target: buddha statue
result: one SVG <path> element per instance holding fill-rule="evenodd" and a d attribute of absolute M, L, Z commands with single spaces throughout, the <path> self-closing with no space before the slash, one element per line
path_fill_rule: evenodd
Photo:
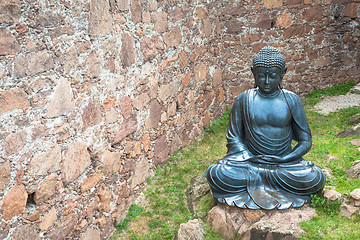
<path fill-rule="evenodd" d="M 300 98 L 295 93 L 282 89 L 282 80 L 286 72 L 285 60 L 278 50 L 272 47 L 265 47 L 255 56 L 251 69 L 255 79 L 255 88 L 243 92 L 236 98 L 231 111 L 227 133 L 227 146 L 228 150 L 226 156 L 215 164 L 209 167 L 207 171 L 207 180 L 212 190 L 213 195 L 219 202 L 242 208 L 257 209 L 286 209 L 292 207 L 299 207 L 311 201 L 311 195 L 322 191 L 325 183 L 325 175 L 319 167 L 301 158 L 311 149 L 311 133 Z M 298 143 L 292 149 L 292 139 Z"/>

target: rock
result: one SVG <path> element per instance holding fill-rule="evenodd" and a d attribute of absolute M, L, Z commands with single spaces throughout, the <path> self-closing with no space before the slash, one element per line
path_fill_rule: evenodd
<path fill-rule="evenodd" d="M 146 128 L 149 129 L 153 128 L 157 128 L 161 117 L 161 113 L 162 107 L 156 99 L 155 99 L 150 102 L 149 116 L 146 123 Z"/>
<path fill-rule="evenodd" d="M 132 110 L 132 101 L 130 97 L 129 96 L 125 96 L 120 99 L 120 106 L 122 114 L 125 119 L 127 119 L 131 116 Z"/>
<path fill-rule="evenodd" d="M 115 173 L 121 171 L 123 167 L 122 164 L 123 160 L 121 158 L 121 153 L 115 152 L 105 151 L 105 152 L 101 154 L 101 158 L 100 158 L 102 163 L 99 169 L 100 169 L 103 174 L 109 177 Z"/>
<path fill-rule="evenodd" d="M 91 0 L 90 4 L 89 19 L 89 35 L 94 36 L 103 36 L 108 34 L 112 29 L 112 16 L 110 12 L 110 9 L 109 2 L 105 0 Z"/>
<path fill-rule="evenodd" d="M 56 144 L 56 145 L 51 148 L 51 149 L 44 153 L 38 154 L 33 157 L 30 162 L 31 171 L 36 175 L 42 175 L 48 172 L 54 172 L 58 170 L 59 170 L 60 166 L 61 158 L 61 150 L 60 146 Z"/>
<path fill-rule="evenodd" d="M 360 160 L 358 160 L 354 162 L 347 172 L 348 176 L 348 178 L 359 179 L 360 179 Z"/>
<path fill-rule="evenodd" d="M 152 22 L 154 22 L 155 26 L 155 30 L 159 32 L 160 33 L 166 32 L 168 29 L 168 16 L 166 12 L 159 11 L 161 12 L 152 13 Z"/>
<path fill-rule="evenodd" d="M 333 176 L 332 171 L 330 168 L 326 167 L 321 170 L 324 172 L 326 179 L 330 179 L 334 178 L 334 174 Z"/>
<path fill-rule="evenodd" d="M 0 5 L 0 24 L 6 23 L 7 24 L 17 23 L 19 20 L 21 16 L 21 7 L 20 0 L 1 0 Z"/>
<path fill-rule="evenodd" d="M 196 176 L 191 179 L 189 188 L 186 191 L 187 200 L 187 204 L 189 209 L 191 213 L 196 213 L 198 208 L 196 202 L 197 201 L 201 198 L 205 196 L 209 193 L 210 193 L 210 187 L 204 174 L 199 174 L 201 175 Z"/>
<path fill-rule="evenodd" d="M 349 17 L 353 19 L 357 18 L 357 11 L 359 4 L 360 3 L 347 3 L 345 7 L 344 13 L 344 17 L 345 16 Z"/>
<path fill-rule="evenodd" d="M 334 201 L 341 200 L 341 195 L 342 197 L 341 193 L 338 192 L 334 190 L 324 190 L 324 198 L 328 201 Z"/>
<path fill-rule="evenodd" d="M 67 79 L 63 78 L 60 78 L 58 83 L 52 96 L 50 102 L 47 112 L 47 117 L 50 118 L 58 117 L 59 116 L 68 114 L 72 109 L 74 105 L 73 94 L 72 90 L 71 89 L 70 84 Z"/>
<path fill-rule="evenodd" d="M 22 50 L 19 44 L 16 39 L 12 36 L 10 31 L 9 31 L 4 28 L 0 28 L 0 56 L 7 55 L 13 55 Z M 1 20 L 1 16 L 0 14 L 0 18 Z"/>
<path fill-rule="evenodd" d="M 182 69 L 188 66 L 188 59 L 186 53 L 184 51 L 180 51 L 179 55 L 180 65 L 180 66 Z M 189 76 L 189 82 L 190 80 L 190 76 L 189 74 L 185 74 Z M 184 86 L 186 87 L 185 84 Z"/>
<path fill-rule="evenodd" d="M 100 109 L 100 104 L 98 99 L 91 99 L 89 103 L 83 110 L 82 118 L 83 122 L 83 130 L 85 130 L 89 127 L 93 125 L 94 125 L 102 120 L 102 117 Z"/>
<path fill-rule="evenodd" d="M 167 84 L 162 84 L 159 89 L 158 93 L 159 99 L 163 102 L 164 102 L 169 98 L 176 96 L 177 92 L 178 94 L 179 87 L 176 83 L 175 80 L 174 82 Z"/>
<path fill-rule="evenodd" d="M 28 195 L 26 192 L 24 185 L 21 184 L 14 187 L 13 187 L 8 191 L 3 200 L 2 211 L 3 218 L 6 220 L 10 220 L 15 216 L 19 215 L 25 212 L 26 203 L 27 201 Z"/>
<path fill-rule="evenodd" d="M 117 6 L 120 11 L 125 11 L 129 10 L 129 2 L 126 0 L 117 0 L 116 3 Z"/>
<path fill-rule="evenodd" d="M 178 24 L 177 26 L 173 27 L 170 31 L 164 34 L 164 41 L 168 48 L 169 47 L 177 47 L 181 44 L 182 40 L 182 36 L 180 28 Z"/>
<path fill-rule="evenodd" d="M 55 222 L 57 219 L 56 210 L 54 207 L 44 216 L 39 224 L 39 228 L 41 231 L 45 231 L 49 229 Z"/>
<path fill-rule="evenodd" d="M 64 185 L 66 185 L 71 182 L 73 181 L 81 175 L 87 167 L 89 167 L 91 163 L 90 156 L 90 154 L 88 153 L 86 144 L 79 142 L 74 142 L 69 146 L 65 152 L 63 161 L 61 169 L 62 169 L 62 178 Z"/>
<path fill-rule="evenodd" d="M 88 65 L 87 71 L 86 73 L 88 77 L 92 79 L 95 78 L 99 77 L 101 68 L 101 63 L 96 53 L 94 52 L 92 52 L 88 55 L 87 60 L 87 67 Z"/>
<path fill-rule="evenodd" d="M 142 10 L 141 5 L 141 1 L 139 0 L 130 0 L 131 18 L 134 23 L 140 23 L 141 21 L 141 14 Z"/>
<path fill-rule="evenodd" d="M 307 21 L 309 22 L 312 21 L 316 21 L 321 19 L 322 17 L 322 7 L 319 5 L 312 7 L 308 9 L 304 10 L 303 14 L 303 18 Z"/>
<path fill-rule="evenodd" d="M 10 165 L 8 161 L 6 161 L 0 165 L 0 191 L 3 191 L 6 187 L 9 182 L 11 177 L 10 172 Z"/>
<path fill-rule="evenodd" d="M 355 139 L 351 141 L 351 145 L 356 146 L 360 146 L 360 139 Z"/>
<path fill-rule="evenodd" d="M 31 53 L 29 53 L 25 55 L 17 55 L 14 60 L 14 76 L 20 78 L 28 76 L 32 76 L 52 69 L 54 68 L 54 62 L 52 57 L 48 51 L 44 50 L 42 51 Z"/>
<path fill-rule="evenodd" d="M 301 36 L 304 32 L 305 30 L 303 26 L 299 25 L 293 26 L 295 25 L 288 27 L 284 30 L 284 38 L 287 39 L 297 36 Z"/>
<path fill-rule="evenodd" d="M 133 188 L 140 184 L 145 182 L 150 176 L 150 169 L 148 160 L 144 157 L 141 157 L 139 161 L 136 164 L 134 174 L 132 177 L 132 182 L 131 187 Z"/>
<path fill-rule="evenodd" d="M 194 14 L 194 16 L 198 18 L 199 19 L 206 19 L 208 15 L 208 10 L 206 8 L 202 7 L 196 7 Z"/>
<path fill-rule="evenodd" d="M 57 12 L 53 11 L 41 11 L 36 17 L 35 21 L 37 25 L 42 26 L 40 27 L 53 28 L 59 26 L 57 25 L 61 25 L 64 23 L 64 19 L 65 17 L 61 15 Z"/>
<path fill-rule="evenodd" d="M 263 0 L 263 5 L 264 3 L 265 8 L 269 9 L 276 8 L 281 8 L 283 5 L 283 1 L 281 0 Z"/>
<path fill-rule="evenodd" d="M 143 93 L 141 94 L 134 100 L 133 105 L 137 110 L 142 110 L 147 106 L 150 101 L 150 98 L 148 94 L 147 93 Z"/>
<path fill-rule="evenodd" d="M 270 29 L 272 25 L 272 19 L 270 19 L 268 12 L 262 12 L 264 13 L 260 13 L 257 20 L 255 24 L 253 24 L 253 27 L 265 29 Z"/>
<path fill-rule="evenodd" d="M 227 32 L 230 34 L 240 34 L 238 33 L 242 32 L 242 28 L 244 27 L 243 23 L 238 20 L 237 19 L 233 17 L 234 18 L 232 18 L 228 21 L 225 23 L 226 29 L 227 27 Z"/>
<path fill-rule="evenodd" d="M 359 208 L 355 207 L 351 205 L 345 204 L 347 203 L 342 203 L 340 207 L 340 215 L 347 218 L 351 218 L 351 217 L 359 212 Z"/>
<path fill-rule="evenodd" d="M 275 25 L 283 27 L 291 26 L 293 23 L 293 21 L 292 21 L 288 12 L 287 9 L 285 9 L 277 20 Z"/>
<path fill-rule="evenodd" d="M 353 86 L 350 90 L 351 91 L 357 94 L 360 94 L 360 83 L 356 84 L 358 85 Z M 355 115 L 360 115 L 360 113 L 359 113 Z"/>
<path fill-rule="evenodd" d="M 107 187 L 103 186 L 97 191 L 99 191 L 100 205 L 99 210 L 106 212 L 109 212 L 111 209 L 110 204 L 112 200 L 112 197 L 110 192 Z"/>
<path fill-rule="evenodd" d="M 36 212 L 31 214 L 26 217 L 26 219 L 33 222 L 38 220 L 40 218 L 40 214 L 37 210 Z"/>
<path fill-rule="evenodd" d="M 122 42 L 120 56 L 121 62 L 124 67 L 128 67 L 135 63 L 136 59 L 136 51 L 134 43 L 134 39 L 132 35 L 129 33 L 125 32 L 122 34 L 122 38 L 121 40 Z"/>
<path fill-rule="evenodd" d="M 204 239 L 205 230 L 204 229 L 204 224 L 202 220 L 200 219 L 195 219 L 191 220 L 187 221 L 189 222 L 183 223 L 181 224 L 177 233 L 177 240 L 200 240 Z"/>
<path fill-rule="evenodd" d="M 118 131 L 116 134 L 112 143 L 112 145 L 115 145 L 122 141 L 123 139 L 137 130 L 137 125 L 138 123 L 136 118 L 134 117 L 132 118 L 127 120 L 120 126 Z"/>
<path fill-rule="evenodd" d="M 26 130 L 22 130 L 19 132 L 8 135 L 3 141 L 2 144 L 3 149 L 4 149 L 6 154 L 11 155 L 18 152 L 19 151 L 25 146 L 26 142 Z"/>
<path fill-rule="evenodd" d="M 349 137 L 360 134 L 360 123 L 358 123 L 358 124 L 347 129 L 339 133 L 338 133 L 336 137 L 338 138 L 343 137 Z"/>
<path fill-rule="evenodd" d="M 28 96 L 24 91 L 24 90 L 18 88 L 14 88 L 6 91 L 0 91 L 0 114 L 17 109 L 21 109 L 25 110 L 29 108 L 30 104 L 28 100 Z"/>
<path fill-rule="evenodd" d="M 100 240 L 100 234 L 99 230 L 90 228 L 89 226 L 86 231 L 82 233 L 81 238 L 79 239 L 84 240 Z"/>
<path fill-rule="evenodd" d="M 40 240 L 39 234 L 38 234 L 34 225 L 28 224 L 24 225 L 23 225 L 16 228 L 12 234 L 11 237 L 12 240 L 30 240 L 28 239 L 35 240 Z"/>
<path fill-rule="evenodd" d="M 207 75 L 209 71 L 209 67 L 206 65 L 202 63 L 194 67 L 194 73 L 196 82 L 202 81 L 202 80 L 206 79 Z"/>
<path fill-rule="evenodd" d="M 160 36 L 154 35 L 151 38 L 151 39 L 147 37 L 142 38 L 140 41 L 141 50 L 143 55 L 143 61 L 145 62 L 156 56 L 158 54 L 164 51 L 164 44 L 159 37 Z"/>
<path fill-rule="evenodd" d="M 347 123 L 351 125 L 355 124 L 360 123 L 360 113 L 356 113 L 358 114 L 353 115 L 349 118 L 347 122 L 349 122 Z"/>
<path fill-rule="evenodd" d="M 360 207 L 360 189 L 356 189 L 350 193 L 351 200 L 353 205 L 359 207 Z"/>
<path fill-rule="evenodd" d="M 237 236 L 243 236 L 243 239 L 269 239 L 296 239 L 305 233 L 300 227 L 300 223 L 303 221 L 307 221 L 316 216 L 316 211 L 307 205 L 297 209 L 275 210 L 268 211 L 262 210 L 258 210 L 240 209 L 236 207 L 231 207 L 223 205 L 218 205 L 209 211 L 207 219 L 209 223 L 219 235 L 226 239 L 233 239 Z"/>
<path fill-rule="evenodd" d="M 284 3 L 284 5 L 294 5 L 301 4 L 302 0 L 285 0 Z"/>
<path fill-rule="evenodd" d="M 95 173 L 84 179 L 81 185 L 81 193 L 85 192 L 96 186 L 99 181 L 101 180 L 102 176 L 102 174 L 100 173 Z"/>
<path fill-rule="evenodd" d="M 65 217 L 52 231 L 48 233 L 46 237 L 47 237 L 52 240 L 64 240 L 68 234 L 70 234 L 73 230 L 75 226 L 77 223 L 77 219 L 78 219 L 77 215 L 72 215 Z"/>
<path fill-rule="evenodd" d="M 165 134 L 161 136 L 155 141 L 154 151 L 154 155 L 153 164 L 157 166 L 157 165 L 161 165 L 165 164 L 168 159 L 169 151 L 168 145 L 167 143 L 166 134 Z"/>
<path fill-rule="evenodd" d="M 55 174 L 51 174 L 53 175 L 50 175 L 43 180 L 38 188 L 34 194 L 34 200 L 36 204 L 39 204 L 45 201 L 55 194 L 56 183 L 57 181 L 57 175 Z"/>

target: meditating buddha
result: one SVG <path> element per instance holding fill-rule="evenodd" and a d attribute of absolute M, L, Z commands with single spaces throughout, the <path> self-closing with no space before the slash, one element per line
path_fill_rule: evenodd
<path fill-rule="evenodd" d="M 265 47 L 255 56 L 251 69 L 255 79 L 255 88 L 241 93 L 235 101 L 231 111 L 227 134 L 227 146 L 228 150 L 226 156 L 215 164 L 209 167 L 207 171 L 207 179 L 212 191 L 213 195 L 219 202 L 242 208 L 257 209 L 286 209 L 292 207 L 299 207 L 311 201 L 311 195 L 322 191 L 325 181 L 325 176 L 321 169 L 312 163 L 301 158 L 311 149 L 311 133 L 300 98 L 292 92 L 282 89 L 282 80 L 286 72 L 285 60 L 278 50 L 272 47 Z M 292 139 L 298 143 L 292 149 Z"/>

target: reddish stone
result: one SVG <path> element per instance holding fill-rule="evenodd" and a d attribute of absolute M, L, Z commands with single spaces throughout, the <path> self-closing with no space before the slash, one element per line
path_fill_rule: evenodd
<path fill-rule="evenodd" d="M 261 49 L 267 45 L 266 43 L 254 43 L 253 45 L 252 43 L 252 48 L 254 53 L 258 53 Z"/>
<path fill-rule="evenodd" d="M 208 15 L 208 10 L 206 8 L 202 7 L 197 7 L 195 10 L 194 16 L 198 18 L 199 19 L 206 19 Z"/>
<path fill-rule="evenodd" d="M 125 11 L 129 10 L 129 2 L 126 0 L 117 0 L 116 3 L 117 6 L 120 11 Z"/>
<path fill-rule="evenodd" d="M 156 99 L 155 99 L 150 102 L 150 109 L 149 116 L 146 123 L 146 128 L 148 129 L 153 128 L 157 128 L 159 122 L 161 118 L 161 115 L 162 107 Z"/>
<path fill-rule="evenodd" d="M 54 62 L 52 57 L 48 52 L 44 50 L 39 52 L 29 53 L 25 55 L 18 55 L 14 60 L 14 73 L 15 77 L 21 78 L 26 76 L 30 76 L 47 71 L 54 68 Z"/>
<path fill-rule="evenodd" d="M 303 26 L 297 25 L 299 26 L 291 26 L 285 29 L 284 32 L 284 38 L 286 39 L 291 38 L 295 36 L 300 36 L 304 33 L 304 29 L 305 30 Z"/>
<path fill-rule="evenodd" d="M 184 17 L 188 14 L 189 10 L 188 6 L 183 6 L 185 7 L 175 7 L 175 9 L 174 10 L 169 12 L 169 17 L 175 21 L 176 21 L 186 18 Z"/>
<path fill-rule="evenodd" d="M 126 137 L 131 134 L 137 130 L 137 120 L 134 116 L 134 118 L 131 118 L 126 121 L 120 126 L 118 131 L 115 136 L 114 141 L 113 139 L 112 145 L 118 144 L 120 142 Z"/>
<path fill-rule="evenodd" d="M 130 118 L 132 111 L 132 101 L 130 97 L 129 96 L 125 96 L 120 99 L 120 106 L 123 117 L 126 119 Z"/>
<path fill-rule="evenodd" d="M 180 65 L 181 68 L 184 68 L 188 66 L 188 59 L 186 53 L 184 51 L 180 51 L 179 55 Z"/>
<path fill-rule="evenodd" d="M 22 89 L 14 88 L 16 89 L 11 89 L 7 91 L 0 91 L 0 114 L 4 113 L 5 112 L 11 111 L 15 109 L 23 109 L 23 110 L 27 109 L 30 105 L 28 100 L 28 96 Z"/>
<path fill-rule="evenodd" d="M 132 177 L 132 182 L 131 187 L 133 188 L 145 182 L 150 176 L 150 171 L 149 164 L 148 160 L 144 157 L 141 157 L 140 161 L 137 162 L 135 168 L 134 174 Z"/>
<path fill-rule="evenodd" d="M 10 180 L 11 175 L 10 174 L 10 165 L 8 161 L 6 162 L 1 164 L 0 167 L 0 191 L 4 190 L 9 182 Z"/>
<path fill-rule="evenodd" d="M 303 3 L 302 2 L 302 0 L 284 0 L 284 5 L 295 5 Z"/>
<path fill-rule="evenodd" d="M 323 10 L 321 6 L 317 5 L 305 10 L 303 13 L 303 16 L 306 21 L 316 21 L 321 19 L 322 17 L 322 10 Z"/>
<path fill-rule="evenodd" d="M 138 110 L 143 110 L 146 106 L 147 108 L 148 103 L 150 102 L 150 98 L 148 94 L 147 93 L 143 93 L 141 94 L 137 97 L 135 99 L 133 103 L 133 106 Z"/>
<path fill-rule="evenodd" d="M 39 224 L 39 228 L 41 231 L 45 231 L 49 229 L 55 222 L 57 219 L 56 210 L 54 207 L 44 216 Z"/>
<path fill-rule="evenodd" d="M 74 105 L 73 97 L 73 93 L 68 80 L 64 78 L 61 78 L 58 83 L 53 94 L 52 94 L 49 106 L 47 110 L 47 117 L 51 118 L 56 117 L 67 114 L 70 112 Z"/>
<path fill-rule="evenodd" d="M 283 5 L 283 0 L 262 0 L 265 7 L 265 8 L 269 9 L 276 8 L 281 8 Z"/>
<path fill-rule="evenodd" d="M 166 138 L 166 135 L 161 135 L 155 142 L 154 151 L 154 155 L 153 164 L 156 166 L 165 164 L 168 159 L 169 150 Z"/>
<path fill-rule="evenodd" d="M 58 171 L 60 167 L 61 157 L 61 149 L 59 145 L 56 145 L 44 153 L 41 153 L 36 155 L 32 158 L 30 162 L 31 172 L 35 174 L 36 175 L 42 175 L 48 173 L 46 172 L 51 172 Z"/>
<path fill-rule="evenodd" d="M 35 226 L 36 225 L 26 224 L 25 225 L 19 226 L 15 229 L 11 236 L 11 239 L 14 240 L 30 240 L 28 239 L 35 240 L 39 240 L 41 239 L 39 235 Z M 0 235 L 1 237 L 1 233 Z"/>
<path fill-rule="evenodd" d="M 100 122 L 102 118 L 100 108 L 100 104 L 98 100 L 99 99 L 91 99 L 87 107 L 86 106 L 84 110 L 83 108 L 82 121 L 83 119 L 83 130 L 85 130 L 89 127 L 96 124 L 96 123 Z"/>
<path fill-rule="evenodd" d="M 285 9 L 280 16 L 276 22 L 276 25 L 283 27 L 290 26 L 294 23 L 293 22 L 291 19 L 289 14 L 287 10 Z"/>
<path fill-rule="evenodd" d="M 21 16 L 21 7 L 20 0 L 1 0 L 0 3 L 0 24 L 5 23 L 10 24 L 18 22 Z"/>
<path fill-rule="evenodd" d="M 261 28 L 266 29 L 270 29 L 272 25 L 272 21 L 269 16 L 268 12 L 263 12 L 262 14 L 261 12 L 255 24 L 253 24 L 253 27 Z"/>
<path fill-rule="evenodd" d="M 221 73 L 219 68 L 216 68 L 213 74 L 213 79 L 212 83 L 213 87 L 216 87 L 220 85 L 221 83 Z"/>
<path fill-rule="evenodd" d="M 53 175 L 50 175 L 43 180 L 38 188 L 35 192 L 34 196 L 34 200 L 36 204 L 39 204 L 45 201 L 55 194 L 57 178 L 57 175 L 55 174 L 51 174 Z"/>
<path fill-rule="evenodd" d="M 28 196 L 25 189 L 24 185 L 17 185 L 9 190 L 5 196 L 3 200 L 2 211 L 3 218 L 6 220 L 11 220 L 13 217 L 21 214 L 24 213 Z"/>
<path fill-rule="evenodd" d="M 147 37 L 142 38 L 140 41 L 141 50 L 143 55 L 143 61 L 145 62 L 154 57 L 158 54 L 164 51 L 164 44 L 159 37 L 160 36 L 153 35 L 151 38 L 151 39 Z"/>
<path fill-rule="evenodd" d="M 134 43 L 134 39 L 132 35 L 129 33 L 124 32 L 122 35 L 122 43 L 120 55 L 121 57 L 121 62 L 124 67 L 128 67 L 135 63 L 136 59 L 136 51 Z"/>
<path fill-rule="evenodd" d="M 246 14 L 246 9 L 243 7 L 245 6 L 243 6 L 239 4 L 240 5 L 235 6 L 235 7 L 233 6 L 229 7 L 225 7 L 222 12 L 222 15 L 233 15 L 240 16 L 244 14 L 245 12 Z"/>
<path fill-rule="evenodd" d="M 189 86 L 191 79 L 191 78 L 189 73 L 187 73 L 183 76 L 182 80 L 182 84 L 184 88 L 185 87 Z"/>
<path fill-rule="evenodd" d="M 160 33 L 166 32 L 168 29 L 168 16 L 166 12 L 164 12 L 160 11 L 162 12 L 157 12 L 152 15 L 152 21 L 154 22 L 155 26 L 155 30 L 159 32 Z"/>
<path fill-rule="evenodd" d="M 244 25 L 243 23 L 239 21 L 235 18 L 234 17 L 232 18 L 225 23 L 225 27 L 227 28 L 227 33 L 232 34 L 237 34 L 241 33 L 242 29 Z"/>
<path fill-rule="evenodd" d="M 89 34 L 93 36 L 103 36 L 109 33 L 112 29 L 112 16 L 110 12 L 110 9 L 109 2 L 105 0 L 93 0 L 90 2 L 89 29 Z"/>
<path fill-rule="evenodd" d="M 0 56 L 5 55 L 13 55 L 20 51 L 21 51 L 20 45 L 19 44 L 16 40 L 11 34 L 12 33 L 4 28 L 0 28 Z M 1 14 L 0 17 L 1 19 Z"/>
<path fill-rule="evenodd" d="M 78 217 L 77 215 L 70 215 L 60 222 L 52 231 L 47 233 L 46 237 L 47 237 L 52 240 L 62 240 L 72 238 L 70 237 L 66 237 L 72 233 L 77 223 Z"/>
<path fill-rule="evenodd" d="M 168 32 L 164 34 L 164 41 L 168 48 L 169 47 L 178 47 L 178 45 L 180 45 L 182 41 L 182 37 L 181 30 L 179 26 L 180 25 L 177 25 Z"/>
<path fill-rule="evenodd" d="M 194 73 L 196 82 L 202 81 L 202 80 L 206 79 L 207 75 L 209 71 L 209 67 L 206 65 L 202 63 L 194 67 Z"/>
<path fill-rule="evenodd" d="M 352 18 L 356 18 L 357 16 L 357 12 L 359 4 L 360 3 L 349 3 L 347 4 L 346 4 L 344 12 L 344 16 L 346 16 Z"/>
<path fill-rule="evenodd" d="M 11 155 L 18 152 L 19 151 L 25 146 L 26 142 L 26 130 L 22 130 L 19 132 L 8 135 L 4 140 L 3 139 L 2 146 L 5 151 L 5 153 Z"/>
<path fill-rule="evenodd" d="M 324 39 L 324 34 L 320 32 L 321 33 L 317 33 L 314 37 L 314 44 L 319 45 L 321 44 Z"/>
<path fill-rule="evenodd" d="M 100 210 L 105 212 L 109 212 L 111 209 L 110 204 L 112 200 L 112 197 L 110 192 L 107 187 L 103 186 L 99 189 L 100 206 L 99 209 Z"/>
<path fill-rule="evenodd" d="M 141 4 L 141 0 L 131 0 L 130 3 L 131 14 L 132 20 L 135 23 L 140 23 L 141 21 L 141 15 L 142 9 Z"/>

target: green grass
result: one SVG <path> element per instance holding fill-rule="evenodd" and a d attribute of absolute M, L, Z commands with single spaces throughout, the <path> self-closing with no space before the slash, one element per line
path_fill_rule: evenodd
<path fill-rule="evenodd" d="M 135 211 L 139 214 L 133 214 L 134 210 L 131 208 L 128 215 L 119 226 L 113 238 L 126 239 L 173 239 L 181 223 L 187 222 L 200 212 L 207 212 L 212 208 L 211 198 L 202 198 L 199 203 L 198 212 L 193 215 L 187 208 L 185 192 L 189 186 L 191 178 L 205 172 L 208 167 L 226 154 L 226 132 L 230 110 L 228 109 L 220 119 L 216 119 L 205 131 L 201 139 L 181 150 L 172 157 L 164 167 L 157 167 L 155 177 L 148 180 L 148 187 L 145 192 L 149 205 L 142 211 Z M 315 112 L 313 107 L 323 96 L 345 94 L 355 84 L 351 82 L 322 90 L 316 90 L 303 100 L 304 105 L 313 136 L 313 146 L 310 152 L 304 158 L 323 168 L 329 168 L 335 177 L 326 181 L 325 189 L 333 189 L 342 193 L 349 193 L 356 188 L 360 188 L 360 180 L 348 180 L 346 172 L 355 160 L 359 160 L 359 153 L 355 146 L 351 146 L 350 141 L 360 136 L 355 136 L 351 138 L 336 138 L 336 134 L 349 127 L 346 120 L 351 116 L 360 112 L 360 107 L 347 108 L 325 116 Z M 318 216 L 307 222 L 302 222 L 302 227 L 307 233 L 300 239 L 360 239 L 360 215 L 352 219 L 347 219 L 339 215 L 339 202 L 328 203 L 322 196 L 314 195 L 312 206 L 316 208 Z M 206 232 L 205 239 L 210 240 L 216 240 L 221 239 L 205 221 L 205 228 Z M 127 230 L 121 234 L 122 229 Z"/>

